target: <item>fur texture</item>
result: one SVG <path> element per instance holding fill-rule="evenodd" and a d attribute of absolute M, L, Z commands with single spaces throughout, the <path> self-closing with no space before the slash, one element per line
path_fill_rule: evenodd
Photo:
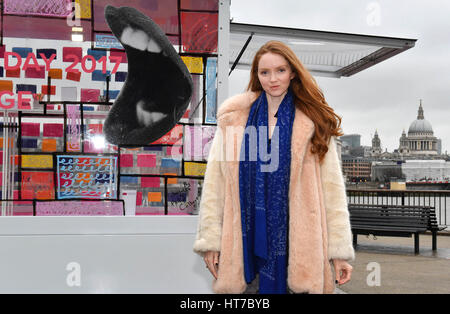
<path fill-rule="evenodd" d="M 319 165 L 318 156 L 310 152 L 311 144 L 310 140 L 314 132 L 314 124 L 301 110 L 296 109 L 291 146 L 292 153 L 289 195 L 289 236 L 288 287 L 296 293 L 306 292 L 313 293 L 332 293 L 334 289 L 334 280 L 330 260 L 337 259 L 354 260 L 354 251 L 352 246 L 351 233 L 344 183 L 336 147 L 335 139 L 331 138 L 328 151 L 323 162 Z M 200 205 L 199 222 L 193 251 L 201 255 L 208 250 L 220 251 L 218 279 L 213 281 L 213 290 L 217 293 L 243 293 L 247 285 L 244 278 L 239 191 L 239 156 L 243 133 L 251 106 L 259 94 L 248 92 L 230 98 L 219 107 L 217 118 L 218 127 L 210 150 Z"/>

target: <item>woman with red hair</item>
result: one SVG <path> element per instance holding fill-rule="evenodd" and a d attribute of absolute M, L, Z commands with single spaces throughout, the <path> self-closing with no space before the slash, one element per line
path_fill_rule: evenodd
<path fill-rule="evenodd" d="M 315 80 L 288 46 L 278 41 L 269 41 L 258 50 L 253 60 L 247 92 L 227 99 L 217 110 L 217 129 L 210 151 L 203 185 L 197 234 L 193 250 L 203 257 L 207 267 L 214 277 L 213 290 L 219 293 L 334 293 L 335 283 L 344 284 L 351 279 L 352 266 L 347 262 L 354 259 L 349 218 L 343 177 L 336 145 L 336 137 L 343 135 L 340 129 L 341 119 L 327 103 Z"/>

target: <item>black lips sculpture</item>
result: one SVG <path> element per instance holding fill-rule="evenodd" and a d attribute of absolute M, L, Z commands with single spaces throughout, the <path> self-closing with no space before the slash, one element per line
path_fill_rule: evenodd
<path fill-rule="evenodd" d="M 192 78 L 186 66 L 160 27 L 148 17 L 132 7 L 122 7 L 118 8 L 108 5 L 105 9 L 105 18 L 112 32 L 121 43 L 125 49 L 128 61 L 128 73 L 125 82 L 104 123 L 104 134 L 107 141 L 117 145 L 145 145 L 154 142 L 170 131 L 182 117 L 189 104 L 193 89 Z"/>

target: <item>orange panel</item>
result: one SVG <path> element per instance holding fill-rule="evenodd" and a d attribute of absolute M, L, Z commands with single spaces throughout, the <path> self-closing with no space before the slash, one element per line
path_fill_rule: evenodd
<path fill-rule="evenodd" d="M 41 88 L 41 93 L 45 95 L 47 95 L 48 94 L 47 85 L 42 85 Z M 56 93 L 56 86 L 50 86 L 50 93 L 51 95 L 55 95 Z"/>
<path fill-rule="evenodd" d="M 7 80 L 0 80 L 0 91 L 8 91 L 12 92 L 13 90 L 13 81 Z"/>
<path fill-rule="evenodd" d="M 160 192 L 148 192 L 148 200 L 151 202 L 161 202 L 162 200 L 162 193 Z"/>
<path fill-rule="evenodd" d="M 15 139 L 11 138 L 9 140 L 9 147 L 14 147 L 14 140 Z M 0 137 L 0 148 L 3 149 L 3 137 Z"/>
<path fill-rule="evenodd" d="M 39 199 L 53 199 L 53 191 L 49 190 L 39 190 L 37 191 L 36 192 L 36 198 Z"/>
<path fill-rule="evenodd" d="M 177 182 L 177 178 L 168 178 L 167 183 L 168 184 L 176 184 Z M 178 175 L 175 173 L 164 173 L 164 175 Z"/>
<path fill-rule="evenodd" d="M 42 144 L 42 151 L 49 152 L 53 152 L 57 150 L 57 143 L 56 139 L 43 139 Z"/>
<path fill-rule="evenodd" d="M 9 77 L 20 78 L 20 68 L 18 69 L 10 70 L 6 70 L 6 77 Z"/>
<path fill-rule="evenodd" d="M 62 79 L 62 69 L 50 69 L 48 73 L 49 76 L 53 79 Z"/>

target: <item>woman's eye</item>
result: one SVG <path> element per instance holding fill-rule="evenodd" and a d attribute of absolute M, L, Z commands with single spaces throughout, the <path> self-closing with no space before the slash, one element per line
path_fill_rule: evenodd
<path fill-rule="evenodd" d="M 262 71 L 260 72 L 262 75 L 266 75 L 267 73 L 267 71 Z"/>
<path fill-rule="evenodd" d="M 278 71 L 282 72 L 287 71 L 285 69 L 281 69 Z"/>

